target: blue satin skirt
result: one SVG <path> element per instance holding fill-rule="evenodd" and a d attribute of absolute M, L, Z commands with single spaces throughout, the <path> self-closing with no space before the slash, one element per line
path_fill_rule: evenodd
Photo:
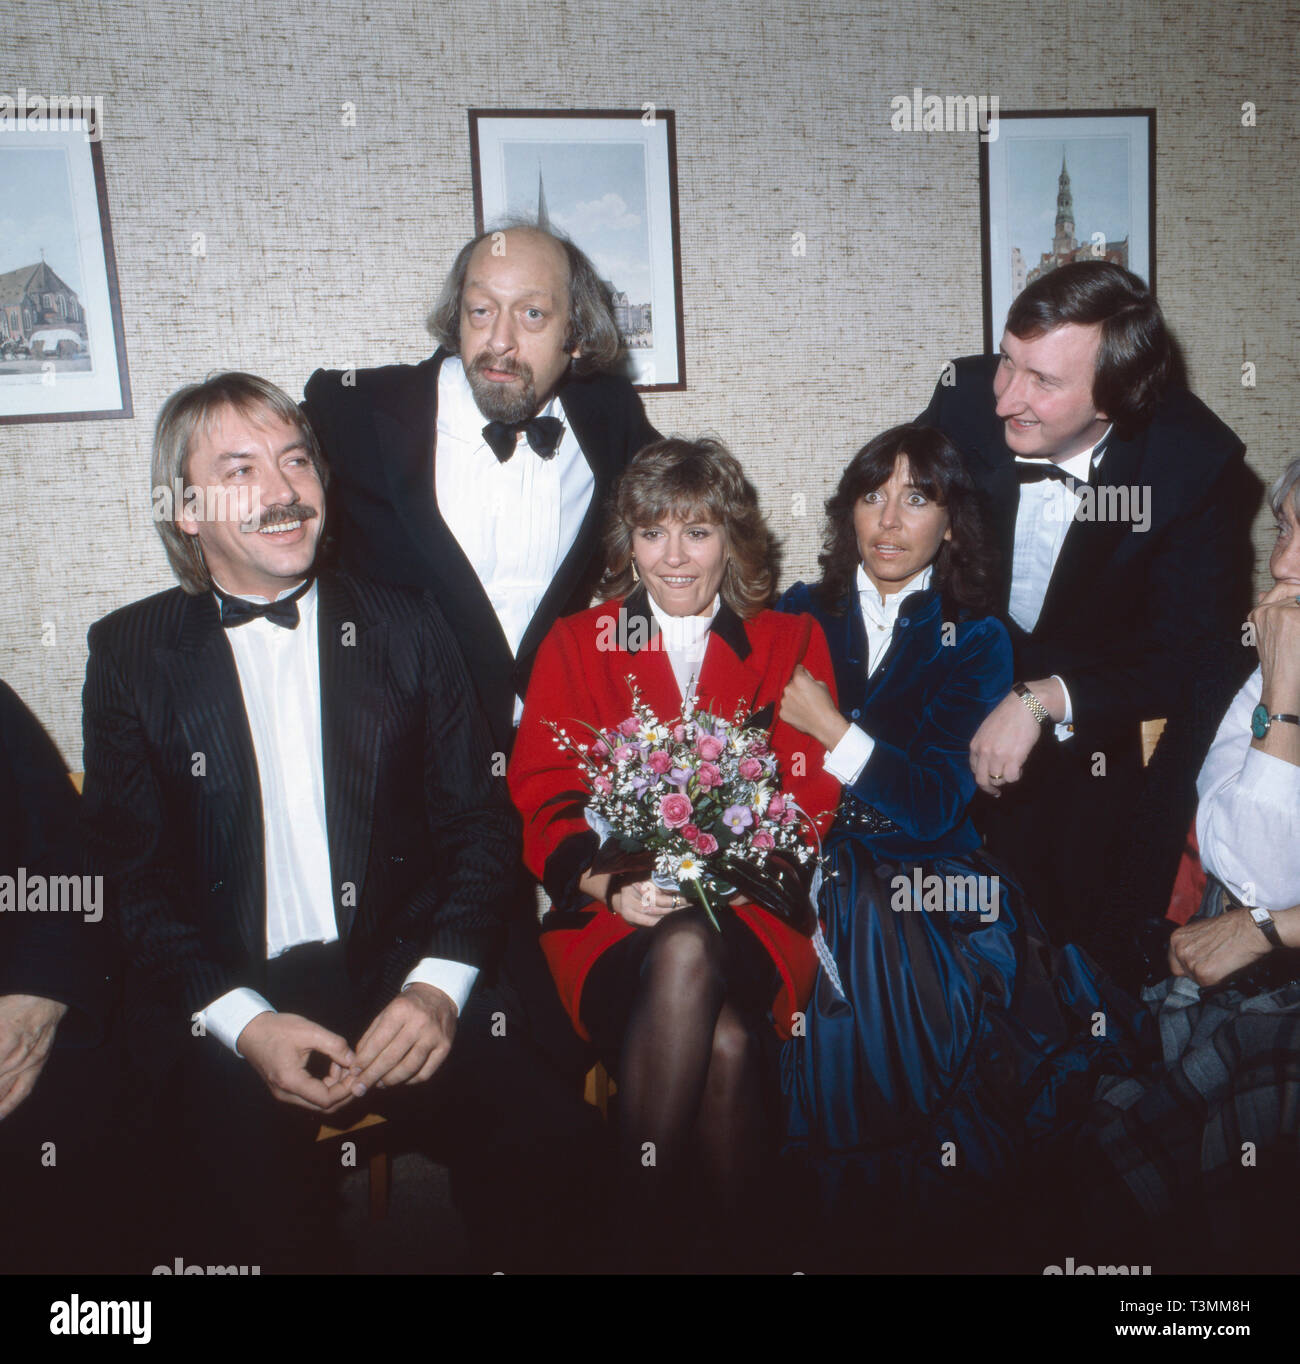
<path fill-rule="evenodd" d="M 802 1168 L 818 1216 L 836 1221 L 842 1233 L 877 1236 L 894 1227 L 1006 1219 L 1020 1201 L 1052 1197 L 1042 1181 L 1059 1180 L 1100 1074 L 1127 1074 L 1155 1043 L 1149 1021 L 1137 1001 L 1115 986 L 1081 949 L 1052 947 L 1017 883 L 983 851 L 915 863 L 877 858 L 853 834 L 835 829 L 828 840 L 828 873 L 821 896 L 823 930 L 844 991 L 840 995 L 825 967 L 819 973 L 803 1033 L 784 1045 L 782 1056 L 786 1156 Z"/>

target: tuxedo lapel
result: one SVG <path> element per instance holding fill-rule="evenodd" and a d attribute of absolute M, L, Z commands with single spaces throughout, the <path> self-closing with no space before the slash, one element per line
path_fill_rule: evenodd
<path fill-rule="evenodd" d="M 482 661 L 473 670 L 477 676 L 488 670 L 507 677 L 514 660 L 496 614 L 478 576 L 437 506 L 436 490 L 437 389 L 444 353 L 439 351 L 431 364 L 418 367 L 396 410 L 374 409 L 374 424 L 382 464 L 388 480 L 391 503 L 406 534 L 428 567 L 427 581 L 467 654 L 478 652 Z"/>
<path fill-rule="evenodd" d="M 376 785 L 381 750 L 387 646 L 386 625 L 370 620 L 347 579 L 328 573 L 319 580 L 319 633 L 321 720 L 326 818 L 336 918 L 340 937 L 346 940 L 362 895 L 371 838 Z M 351 894 L 342 894 L 343 883 L 351 883 Z"/>
<path fill-rule="evenodd" d="M 260 780 L 238 672 L 211 593 L 185 598 L 181 626 L 174 641 L 155 647 L 154 655 L 188 753 L 180 756 L 188 762 L 211 842 L 204 852 L 205 870 L 214 881 L 231 880 L 236 924 L 217 924 L 218 933 L 228 934 L 234 927 L 254 961 L 265 960 L 265 887 L 264 842 Z"/>
<path fill-rule="evenodd" d="M 438 507 L 436 495 L 437 393 L 443 355 L 439 351 L 432 364 L 417 366 L 410 383 L 404 385 L 401 401 L 394 410 L 375 408 L 374 421 L 382 465 L 388 480 L 391 502 L 405 531 L 425 559 L 440 597 L 473 601 L 494 616 L 482 585 Z"/>
<path fill-rule="evenodd" d="M 606 430 L 606 415 L 581 381 L 565 384 L 559 394 L 565 415 L 594 479 L 592 497 L 576 537 L 537 608 L 521 640 L 517 657 L 526 660 L 536 651 L 551 622 L 562 612 L 587 571 L 606 516 L 606 500 L 619 470 Z"/>
<path fill-rule="evenodd" d="M 1106 490 L 1138 485 L 1143 452 L 1141 444 L 1134 441 L 1119 441 L 1112 435 L 1090 482 L 1091 492 L 1082 494 L 1089 502 L 1081 504 L 1081 511 L 1088 507 L 1094 514 L 1088 519 L 1073 518 L 1067 531 L 1059 557 L 1054 567 L 1035 632 L 1053 629 L 1058 623 L 1068 622 L 1072 599 L 1090 583 L 1100 580 L 1107 565 L 1112 564 L 1120 539 L 1128 532 L 1130 522 L 1113 517 L 1103 520 L 1095 519 L 1098 506 L 1125 506 L 1125 500 L 1111 500 Z"/>
<path fill-rule="evenodd" d="M 1020 498 L 1020 487 L 1014 462 L 1008 454 L 1005 462 L 995 466 L 986 464 L 977 482 L 986 496 L 1000 567 L 998 608 L 1005 615 L 1009 603 L 1014 556 L 1015 530 Z"/>

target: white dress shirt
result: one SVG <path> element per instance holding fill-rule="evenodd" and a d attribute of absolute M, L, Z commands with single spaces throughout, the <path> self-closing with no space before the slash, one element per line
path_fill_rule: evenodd
<path fill-rule="evenodd" d="M 1262 669 L 1257 669 L 1234 698 L 1216 734 L 1198 777 L 1197 837 L 1203 865 L 1244 904 L 1280 911 L 1300 904 L 1300 767 L 1251 746 L 1250 716 L 1262 695 Z"/>
<path fill-rule="evenodd" d="M 521 436 L 516 455 L 502 464 L 482 436 L 487 420 L 477 406 L 460 358 L 446 357 L 439 370 L 435 491 L 438 510 L 480 579 L 512 652 L 516 652 L 544 595 L 576 539 L 594 493 L 595 477 L 566 419 L 561 399 L 555 396 L 540 415 L 556 416 L 566 425 L 553 459 L 541 460 Z M 516 696 L 515 724 L 522 714 L 522 701 Z"/>
<path fill-rule="evenodd" d="M 860 612 L 865 626 L 868 652 L 866 673 L 868 677 L 874 675 L 886 655 L 902 603 L 907 595 L 928 588 L 932 577 L 932 564 L 891 593 L 883 596 L 875 587 L 860 564 L 856 579 Z M 852 722 L 843 737 L 824 759 L 824 769 L 845 785 L 851 785 L 859 779 L 874 749 L 874 739 Z"/>
<path fill-rule="evenodd" d="M 298 601 L 300 623 L 296 629 L 286 629 L 262 617 L 223 631 L 236 664 L 258 770 L 264 834 L 266 956 L 269 960 L 300 944 L 338 940 L 325 809 L 319 658 L 318 586 L 314 582 Z M 240 986 L 220 997 L 198 1015 L 207 1030 L 233 1050 L 246 1023 L 274 1007 L 255 990 Z M 404 985 L 423 982 L 444 990 L 462 1010 L 478 970 L 462 963 L 426 958 L 408 976 Z M 268 598 L 248 595 L 245 600 L 262 603 Z M 278 594 L 291 596 L 296 587 Z"/>
<path fill-rule="evenodd" d="M 716 595 L 706 615 L 672 616 L 662 610 L 651 595 L 647 593 L 651 610 L 660 630 L 657 646 L 667 652 L 677 686 L 684 702 L 689 694 L 693 695 L 702 663 L 709 643 L 711 626 L 719 608 L 720 597 Z"/>
<path fill-rule="evenodd" d="M 1014 541 L 1012 579 L 1008 608 L 1009 616 L 1027 632 L 1032 632 L 1038 621 L 1051 578 L 1081 498 L 1060 480 L 1045 479 L 1020 486 Z M 1101 448 L 1110 432 L 1109 426 L 1095 445 L 1061 462 L 1058 467 L 1078 483 L 1089 483 Z M 1055 726 L 1056 737 L 1063 741 L 1070 737 L 1073 718 L 1071 700 L 1063 678 L 1053 675 L 1063 689 L 1065 705 L 1064 720 Z M 1045 461 L 1017 456 L 1015 463 L 1040 467 Z"/>

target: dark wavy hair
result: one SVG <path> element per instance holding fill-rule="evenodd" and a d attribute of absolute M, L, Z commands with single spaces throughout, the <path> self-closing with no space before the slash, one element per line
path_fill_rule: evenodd
<path fill-rule="evenodd" d="M 948 619 L 991 615 L 996 605 L 995 569 L 998 558 L 980 497 L 954 444 L 937 428 L 909 424 L 893 427 L 871 440 L 853 456 L 831 498 L 826 502 L 827 528 L 819 562 L 823 575 L 817 590 L 828 611 L 843 615 L 845 596 L 852 591 L 860 560 L 853 513 L 860 498 L 887 483 L 899 458 L 907 458 L 911 481 L 921 494 L 947 509 L 952 537 L 942 542 L 934 564 L 932 583 L 941 594 Z"/>
<path fill-rule="evenodd" d="M 1159 306 L 1147 285 L 1135 274 L 1111 262 L 1082 260 L 1056 268 L 1023 290 L 1009 308 L 1005 329 L 1021 340 L 1031 340 L 1063 324 L 1101 325 L 1101 338 L 1092 390 L 1094 404 L 1110 419 L 1120 437 L 1130 437 L 1149 423 L 1153 410 L 1166 389 L 1180 378 L 1179 359 Z"/>
<path fill-rule="evenodd" d="M 657 525 L 666 519 L 709 521 L 722 527 L 728 557 L 719 594 L 742 619 L 756 615 L 771 602 L 773 583 L 771 535 L 754 489 L 736 458 L 717 440 L 706 436 L 694 441 L 675 437 L 654 442 L 638 452 L 622 476 L 614 493 L 612 514 L 605 536 L 607 571 L 599 589 L 602 599 L 625 597 L 633 588 L 633 534 L 637 529 Z"/>
<path fill-rule="evenodd" d="M 454 355 L 459 355 L 461 306 L 469 262 L 476 248 L 499 233 L 528 231 L 552 240 L 564 251 L 568 266 L 569 319 L 564 348 L 566 352 L 579 351 L 571 366 L 576 376 L 603 371 L 613 367 L 624 350 L 614 315 L 610 288 L 601 280 L 592 262 L 577 246 L 556 230 L 539 227 L 536 223 L 512 220 L 492 230 L 481 232 L 463 246 L 453 262 L 428 321 L 428 329 L 441 346 Z"/>

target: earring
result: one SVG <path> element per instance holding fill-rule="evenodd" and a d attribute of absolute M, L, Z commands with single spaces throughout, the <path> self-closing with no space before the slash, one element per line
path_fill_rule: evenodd
<path fill-rule="evenodd" d="M 635 583 L 640 584 L 640 577 L 634 557 L 630 562 L 631 571 Z"/>

